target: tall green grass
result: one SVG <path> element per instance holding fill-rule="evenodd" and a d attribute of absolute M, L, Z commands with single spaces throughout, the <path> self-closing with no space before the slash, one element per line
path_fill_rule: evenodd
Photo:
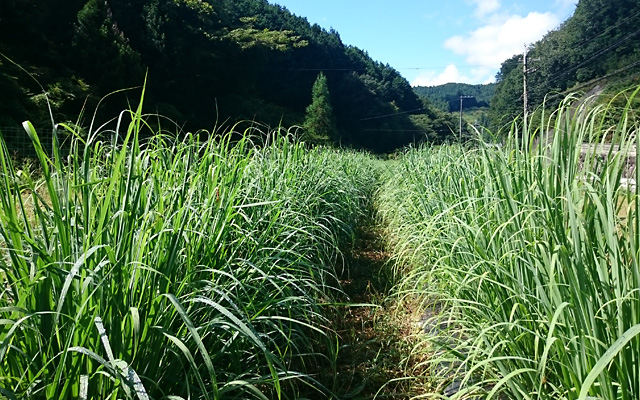
<path fill-rule="evenodd" d="M 63 158 L 55 141 L 50 152 L 29 123 L 23 124 L 38 156 L 41 177 L 33 178 L 18 172 L 0 136 L 0 280 L 0 394 L 10 399 L 53 398 L 131 398 L 264 399 L 332 396 L 331 389 L 319 383 L 310 366 L 325 365 L 331 368 L 336 340 L 323 313 L 340 293 L 335 267 L 340 264 L 340 246 L 347 243 L 376 177 L 368 155 L 313 149 L 292 142 L 286 131 L 269 132 L 266 145 L 255 146 L 252 141 L 256 131 L 218 136 L 217 140 L 204 141 L 196 134 L 177 141 L 159 132 L 142 142 L 140 133 L 148 128 L 140 109 L 120 114 L 115 131 L 90 131 L 84 140 L 73 128 L 58 125 L 74 138 L 70 153 Z"/>
<path fill-rule="evenodd" d="M 628 106 L 615 126 L 607 126 L 608 107 L 574 109 L 570 98 L 551 116 L 541 113 L 540 121 L 530 121 L 524 132 L 516 120 L 512 126 L 508 143 L 500 149 L 482 144 L 468 150 L 458 146 L 426 147 L 408 151 L 395 165 L 379 195 L 380 211 L 387 223 L 390 244 L 397 258 L 402 283 L 395 290 L 400 299 L 419 299 L 431 320 L 424 337 L 432 343 L 431 368 L 434 384 L 430 398 L 444 398 L 444 388 L 454 382 L 461 387 L 450 398 L 523 399 L 588 399 L 629 400 L 640 398 L 640 207 L 637 188 L 620 185 L 627 156 L 638 156 L 638 124 L 633 110 Z M 607 136 L 622 149 L 603 156 L 593 151 L 581 154 L 581 143 Z M 554 130 L 553 139 L 540 141 L 541 134 Z"/>

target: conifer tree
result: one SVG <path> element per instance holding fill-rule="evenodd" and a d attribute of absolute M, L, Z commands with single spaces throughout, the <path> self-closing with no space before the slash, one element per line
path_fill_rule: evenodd
<path fill-rule="evenodd" d="M 312 103 L 307 107 L 304 125 L 306 141 L 317 144 L 337 143 L 339 139 L 332 107 L 330 101 L 330 95 L 326 76 L 321 72 L 318 76 L 312 88 Z"/>
<path fill-rule="evenodd" d="M 81 76 L 99 87 L 99 93 L 103 93 L 140 83 L 144 77 L 144 70 L 139 53 L 132 49 L 126 36 L 118 27 L 109 4 L 103 0 L 89 0 L 78 13 L 72 41 L 72 53 L 76 66 L 80 71 Z"/>

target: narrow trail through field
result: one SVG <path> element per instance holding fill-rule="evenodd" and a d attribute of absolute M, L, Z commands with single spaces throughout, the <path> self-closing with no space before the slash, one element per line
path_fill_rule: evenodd
<path fill-rule="evenodd" d="M 406 319 L 401 323 L 396 313 L 390 309 L 388 297 L 393 282 L 388 264 L 390 254 L 385 251 L 381 228 L 370 225 L 363 225 L 358 230 L 353 248 L 345 254 L 346 263 L 341 278 L 343 288 L 349 299 L 351 305 L 339 307 L 332 319 L 340 340 L 340 348 L 337 360 L 335 392 L 345 399 L 406 399 L 410 397 L 407 391 L 407 382 L 405 378 L 404 359 L 408 351 L 411 323 Z"/>

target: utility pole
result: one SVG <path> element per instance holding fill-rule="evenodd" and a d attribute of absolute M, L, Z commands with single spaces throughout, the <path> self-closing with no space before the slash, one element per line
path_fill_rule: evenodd
<path fill-rule="evenodd" d="M 525 130 L 526 128 L 528 112 L 528 103 L 527 80 L 527 57 L 528 49 L 526 43 L 525 46 L 523 60 L 523 92 L 524 122 Z"/>
<path fill-rule="evenodd" d="M 463 99 L 475 98 L 474 97 L 476 96 L 465 96 L 461 95 L 460 98 L 460 108 L 459 125 L 459 129 L 460 143 L 462 143 L 462 121 L 463 103 Z"/>
<path fill-rule="evenodd" d="M 528 69 L 528 62 L 531 61 L 535 62 L 540 61 L 540 58 L 528 59 L 528 47 L 525 43 L 525 45 L 523 56 L 523 111 L 524 129 L 526 130 L 527 126 L 528 110 L 528 97 L 527 74 L 530 72 L 534 72 L 537 70 L 534 68 Z"/>

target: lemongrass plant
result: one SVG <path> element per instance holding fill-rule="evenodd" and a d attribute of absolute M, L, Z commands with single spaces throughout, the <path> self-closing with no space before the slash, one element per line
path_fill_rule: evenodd
<path fill-rule="evenodd" d="M 331 390 L 305 371 L 308 365 L 329 365 L 335 357 L 325 350 L 335 347 L 336 337 L 327 326 L 323 310 L 340 291 L 334 270 L 340 247 L 349 236 L 375 179 L 365 154 L 347 153 L 343 156 L 330 149 L 307 150 L 303 144 L 294 144 L 285 132 L 272 133 L 270 142 L 258 149 L 250 140 L 253 133 L 220 135 L 218 140 L 201 141 L 197 134 L 177 141 L 159 132 L 142 142 L 139 134 L 148 127 L 140 108 L 121 114 L 114 131 L 91 130 L 85 140 L 71 127 L 58 125 L 74 138 L 70 153 L 63 158 L 55 141 L 50 153 L 31 124 L 24 124 L 38 157 L 42 175 L 18 186 L 15 167 L 0 136 L 0 279 L 0 395 L 10 399 L 55 398 L 160 398 L 243 399 L 298 398 L 309 392 L 313 398 L 331 397 Z"/>
<path fill-rule="evenodd" d="M 429 362 L 434 380 L 430 398 L 536 399 L 631 400 L 640 397 L 640 212 L 637 169 L 626 185 L 623 179 L 628 160 L 637 158 L 640 141 L 635 111 L 627 106 L 616 126 L 606 126 L 608 107 L 589 108 L 584 104 L 576 106 L 576 99 L 570 98 L 551 116 L 540 113 L 540 121 L 529 121 L 525 130 L 517 120 L 512 126 L 508 142 L 500 148 L 479 143 L 477 147 L 464 149 L 458 146 L 427 147 L 408 151 L 394 169 L 380 193 L 380 211 L 387 223 L 390 243 L 397 259 L 402 282 L 395 291 L 400 298 L 421 299 L 427 320 L 426 333 L 419 334 L 433 344 Z M 608 138 L 621 149 L 601 154 L 595 149 L 595 138 Z"/>

